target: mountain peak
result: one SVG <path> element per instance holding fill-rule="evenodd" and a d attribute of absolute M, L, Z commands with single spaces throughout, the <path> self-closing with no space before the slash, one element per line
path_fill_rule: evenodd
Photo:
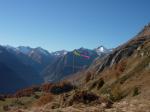
<path fill-rule="evenodd" d="M 94 49 L 97 53 L 99 55 L 101 55 L 103 53 L 108 53 L 112 50 L 108 49 L 102 45 Z"/>
<path fill-rule="evenodd" d="M 27 54 L 33 49 L 28 46 L 20 46 L 15 49 L 19 50 L 21 53 L 26 54 Z"/>
<path fill-rule="evenodd" d="M 148 27 L 150 28 L 150 23 L 149 23 L 145 26 Z"/>
<path fill-rule="evenodd" d="M 58 56 L 63 56 L 67 54 L 69 52 L 65 50 L 62 50 L 58 51 L 52 52 L 53 55 Z"/>
<path fill-rule="evenodd" d="M 97 51 L 98 50 L 101 52 L 105 52 L 106 48 L 105 47 L 101 45 L 102 46 L 97 47 Z"/>
<path fill-rule="evenodd" d="M 41 50 L 45 50 L 41 47 L 36 47 L 35 49 Z"/>

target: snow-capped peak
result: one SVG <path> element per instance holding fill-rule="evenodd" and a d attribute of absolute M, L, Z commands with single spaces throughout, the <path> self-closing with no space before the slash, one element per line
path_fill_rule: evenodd
<path fill-rule="evenodd" d="M 100 46 L 94 49 L 97 53 L 99 55 L 101 55 L 103 53 L 109 53 L 111 51 L 103 46 Z"/>
<path fill-rule="evenodd" d="M 96 49 L 100 52 L 105 52 L 106 48 L 105 48 L 102 46 L 101 46 Z"/>
<path fill-rule="evenodd" d="M 61 50 L 61 51 L 52 52 L 53 55 L 58 56 L 63 56 L 67 54 L 69 52 L 65 50 Z"/>

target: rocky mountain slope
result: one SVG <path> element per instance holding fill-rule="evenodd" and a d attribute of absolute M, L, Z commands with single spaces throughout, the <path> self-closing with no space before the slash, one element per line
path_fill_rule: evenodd
<path fill-rule="evenodd" d="M 42 86 L 47 90 L 47 93 L 41 94 L 40 98 L 35 100 L 33 105 L 29 108 L 26 109 L 20 108 L 20 111 L 27 112 L 29 111 L 34 112 L 59 112 L 57 111 L 68 112 L 68 111 L 77 112 L 124 112 L 128 111 L 133 112 L 149 112 L 150 108 L 150 95 L 149 97 L 150 92 L 149 88 L 150 84 L 150 31 L 150 25 L 146 25 L 140 33 L 130 40 L 124 44 L 116 48 L 109 54 L 105 55 L 101 58 L 97 58 L 90 66 L 90 67 L 76 74 L 77 78 L 68 78 L 71 83 L 67 83 L 60 82 L 55 85 L 51 84 L 47 84 Z M 39 91 L 43 92 L 43 88 Z M 15 108 L 14 111 L 19 110 Z M 35 90 L 33 94 L 36 94 Z"/>
<path fill-rule="evenodd" d="M 83 85 L 85 85 L 85 89 L 87 89 L 97 91 L 100 93 L 105 93 L 111 95 L 113 91 L 117 90 L 119 91 L 118 95 L 119 94 L 123 93 L 123 96 L 120 96 L 121 98 L 130 94 L 134 91 L 134 88 L 141 88 L 141 89 L 146 87 L 150 84 L 148 83 L 143 83 L 147 78 L 147 82 L 149 80 L 148 75 L 150 71 L 150 25 L 148 25 L 144 27 L 144 28 L 140 33 L 130 40 L 124 44 L 114 49 L 111 53 L 106 56 L 102 58 L 97 58 L 88 69 L 76 75 L 80 76 L 78 77 L 74 80 L 75 83 L 75 80 L 77 84 L 81 84 L 83 89 Z M 144 95 L 147 92 L 143 92 Z M 140 85 L 142 84 L 143 86 Z"/>
<path fill-rule="evenodd" d="M 149 97 L 150 91 L 149 89 L 150 83 L 150 25 L 146 25 L 144 29 L 133 38 L 128 41 L 122 45 L 117 47 L 111 52 L 95 59 L 88 67 L 79 72 L 77 72 L 73 76 L 66 79 L 57 83 L 49 83 L 38 86 L 27 88 L 20 91 L 12 95 L 6 96 L 0 96 L 0 104 L 2 101 L 2 105 L 0 108 L 1 109 L 13 112 L 21 111 L 22 112 L 57 112 L 59 111 L 66 112 L 70 111 L 75 112 L 122 112 L 126 111 L 137 112 L 149 112 L 150 108 L 150 95 Z M 71 61 L 66 62 L 65 57 L 66 55 L 68 59 L 72 60 L 74 52 L 69 52 L 61 58 L 58 59 L 56 64 L 53 69 L 57 68 L 56 71 L 62 72 L 63 69 L 59 70 L 65 64 L 70 64 Z M 97 55 L 96 51 L 93 51 L 81 48 L 82 49 L 78 49 L 76 53 L 79 52 L 85 52 L 92 57 L 93 53 Z M 78 65 L 84 65 L 84 63 L 80 63 L 84 60 L 80 61 L 77 61 Z M 11 103 L 6 101 L 11 101 L 16 103 Z M 6 66 L 5 69 L 9 69 Z M 79 58 L 78 56 L 74 58 Z"/>
<path fill-rule="evenodd" d="M 95 58 L 99 56 L 100 57 L 102 57 L 110 52 L 110 50 L 104 49 L 104 47 L 102 46 L 96 49 L 92 50 L 91 50 L 83 48 L 66 53 L 65 55 L 61 57 L 52 64 L 51 64 L 47 67 L 43 73 L 46 81 L 51 82 L 53 82 L 61 80 L 73 74 L 85 69 L 92 63 Z M 84 57 L 75 55 L 74 52 L 75 51 L 82 53 L 86 53 L 86 55 L 90 57 L 89 59 Z"/>
<path fill-rule="evenodd" d="M 39 47 L 35 48 L 28 47 L 22 46 L 17 47 L 17 48 L 10 46 L 5 46 L 5 47 L 8 51 L 12 53 L 17 57 L 24 63 L 31 66 L 36 70 L 37 70 L 37 71 L 40 75 L 41 73 L 45 68 L 47 65 L 53 62 L 53 59 L 54 61 L 56 57 L 50 53 L 46 50 L 43 50 L 45 49 Z"/>
<path fill-rule="evenodd" d="M 40 47 L 34 48 L 22 46 L 16 47 L 17 48 L 10 46 L 6 45 L 8 46 L 0 46 L 0 73 L 1 71 L 0 77 L 1 75 L 0 86 L 1 88 L 0 93 L 5 93 L 14 92 L 19 89 L 33 85 L 43 83 L 45 78 L 45 81 L 54 80 L 52 81 L 57 81 L 63 78 L 68 75 L 72 74 L 73 69 L 72 60 L 73 52 L 68 52 L 64 50 L 50 53 L 48 51 L 41 48 Z M 79 57 L 75 57 L 75 65 L 74 72 L 80 71 L 81 70 L 87 67 L 97 55 L 95 51 L 93 50 L 88 50 L 88 54 L 89 52 L 91 57 L 90 59 L 86 59 Z M 48 73 L 50 72 L 51 74 Z"/>

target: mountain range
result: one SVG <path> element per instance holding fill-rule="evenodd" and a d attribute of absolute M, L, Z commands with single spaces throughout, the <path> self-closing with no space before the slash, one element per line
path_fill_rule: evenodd
<path fill-rule="evenodd" d="M 44 70 L 35 76 L 32 66 L 26 66 L 24 62 L 19 60 L 23 58 L 16 58 L 18 54 L 10 52 L 6 47 L 0 46 L 0 72 L 2 73 L 0 81 L 0 88 L 2 88 L 1 93 L 13 91 L 14 86 L 16 91 L 18 88 L 22 88 L 28 85 L 36 84 L 40 84 L 40 78 L 41 76 L 46 83 L 39 85 L 29 87 L 18 91 L 13 94 L 7 95 L 0 95 L 0 103 L 1 101 L 0 109 L 6 110 L 12 112 L 19 112 L 17 111 L 26 112 L 30 111 L 33 112 L 48 112 L 57 112 L 59 111 L 66 112 L 70 111 L 75 112 L 87 112 L 87 110 L 90 112 L 123 112 L 127 111 L 136 112 L 149 112 L 150 108 L 150 65 L 150 24 L 148 24 L 134 37 L 125 43 L 117 47 L 112 50 L 101 46 L 97 48 L 92 50 L 84 48 L 80 48 L 69 52 L 67 51 L 57 51 L 57 53 L 48 53 L 53 57 L 54 61 L 49 63 Z M 44 61 L 33 60 L 33 58 L 28 50 L 23 50 L 24 54 L 37 63 Z M 22 73 L 29 71 L 30 70 L 31 75 L 19 74 L 23 71 Z M 36 51 L 31 50 L 33 53 L 38 50 L 35 47 Z M 48 54 L 44 52 L 41 56 Z M 30 78 L 30 81 L 25 80 Z M 35 58 L 38 59 L 43 59 L 41 58 Z"/>
<path fill-rule="evenodd" d="M 79 48 L 81 49 L 77 49 L 76 51 L 81 52 L 87 53 L 85 54 L 91 57 L 89 59 L 82 57 L 74 55 L 74 51 L 69 52 L 65 55 L 59 58 L 58 59 L 57 61 L 52 64 L 51 64 L 43 71 L 43 75 L 44 75 L 46 81 L 55 82 L 59 80 L 61 80 L 67 76 L 68 76 L 82 70 L 87 68 L 98 55 L 96 51 L 95 50 L 91 50 L 83 48 Z M 100 50 L 99 54 L 101 52 L 101 55 L 106 53 L 102 51 L 102 52 Z"/>
<path fill-rule="evenodd" d="M 13 47 L 8 45 L 6 46 L 0 46 L 0 71 L 1 75 L 0 84 L 0 93 L 5 93 L 14 92 L 19 89 L 27 87 L 33 85 L 37 85 L 46 82 L 56 82 L 60 80 L 61 80 L 67 76 L 77 72 L 88 67 L 95 58 L 99 55 L 106 54 L 106 51 L 100 51 L 104 48 L 101 45 L 101 49 L 95 49 L 91 50 L 82 48 L 77 50 L 79 51 L 83 51 L 88 53 L 87 55 L 91 56 L 91 58 L 90 59 L 86 59 L 81 57 L 76 57 L 75 55 L 74 65 L 72 64 L 73 60 L 72 58 L 74 54 L 73 55 L 73 51 L 67 52 L 69 51 L 64 50 L 53 52 L 51 52 L 51 53 L 44 49 L 40 47 L 34 48 L 22 46 L 17 47 Z M 110 51 L 106 49 L 104 50 L 107 50 L 107 54 Z M 74 68 L 72 67 L 75 66 Z"/>

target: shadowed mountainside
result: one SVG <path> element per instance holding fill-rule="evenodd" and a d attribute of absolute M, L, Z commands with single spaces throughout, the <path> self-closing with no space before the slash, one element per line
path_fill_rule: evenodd
<path fill-rule="evenodd" d="M 149 112 L 150 108 L 150 95 L 149 97 L 150 92 L 149 88 L 150 84 L 150 31 L 150 25 L 146 25 L 140 33 L 130 40 L 124 44 L 116 48 L 108 54 L 101 57 L 96 58 L 92 64 L 88 68 L 81 71 L 73 75 L 73 77 L 69 77 L 69 83 L 63 83 L 65 81 L 54 84 L 46 84 L 39 87 L 44 89 L 39 89 L 30 94 L 30 105 L 31 107 L 24 109 L 23 106 L 18 109 L 18 106 L 10 107 L 9 109 L 14 112 L 20 111 L 27 112 L 29 111 L 34 112 L 34 111 L 39 112 L 46 112 L 44 111 L 53 112 L 57 112 L 59 111 L 66 112 L 70 111 L 75 112 L 87 112 L 87 110 L 90 112 L 120 112 L 125 111 L 138 112 L 136 111 L 143 112 Z M 34 95 L 39 95 L 33 100 L 31 97 L 36 96 Z M 21 95 L 20 98 L 24 98 Z M 24 100 L 20 100 L 21 103 Z M 51 90 L 55 90 L 55 92 Z"/>
<path fill-rule="evenodd" d="M 72 51 L 73 52 L 68 52 L 67 54 L 62 57 L 59 58 L 55 63 L 51 64 L 47 67 L 43 73 L 46 81 L 55 82 L 59 81 L 71 75 L 80 71 L 88 68 L 89 66 L 98 55 L 99 53 L 99 57 L 102 57 L 110 52 L 109 50 L 105 51 L 101 51 L 99 52 L 95 50 L 91 50 L 83 48 L 80 48 L 80 49 Z M 86 53 L 86 55 L 90 57 L 89 59 L 84 57 L 78 56 L 77 57 L 74 53 L 74 51 L 77 51 L 82 53 Z"/>

